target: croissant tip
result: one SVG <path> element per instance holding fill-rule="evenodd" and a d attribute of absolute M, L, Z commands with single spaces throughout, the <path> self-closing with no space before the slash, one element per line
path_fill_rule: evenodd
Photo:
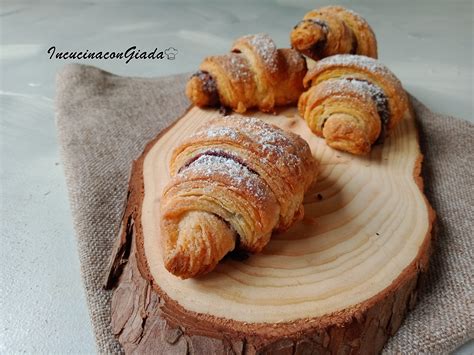
<path fill-rule="evenodd" d="M 166 269 L 172 274 L 183 279 L 190 278 L 196 276 L 190 269 L 190 259 L 189 255 L 186 255 L 178 252 L 174 252 L 171 256 L 165 258 L 164 263 Z"/>
<path fill-rule="evenodd" d="M 213 106 L 217 105 L 219 101 L 216 84 L 214 80 L 210 74 L 206 72 L 202 71 L 198 72 L 190 78 L 186 85 L 185 92 L 187 97 L 196 105 L 200 107 Z"/>

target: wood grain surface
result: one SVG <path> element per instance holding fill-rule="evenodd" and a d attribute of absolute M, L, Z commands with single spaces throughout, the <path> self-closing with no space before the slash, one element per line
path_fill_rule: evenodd
<path fill-rule="evenodd" d="M 320 166 L 317 182 L 305 197 L 305 219 L 286 232 L 274 235 L 262 254 L 243 257 L 228 257 L 210 274 L 194 280 L 181 280 L 168 273 L 162 264 L 158 216 L 160 193 L 169 178 L 167 164 L 174 145 L 220 112 L 192 108 L 172 126 L 147 145 L 143 155 L 134 162 L 126 207 L 107 285 L 115 288 L 112 304 L 112 328 L 127 352 L 184 353 L 378 353 L 390 335 L 395 333 L 409 308 L 415 304 L 420 274 L 427 269 L 431 243 L 431 233 L 434 214 L 423 194 L 420 173 L 422 158 L 419 148 L 414 117 L 409 112 L 384 145 L 375 147 L 368 157 L 358 157 L 329 148 L 323 140 L 313 135 L 293 108 L 286 109 L 275 115 L 256 113 L 252 115 L 299 134 L 309 143 Z"/>

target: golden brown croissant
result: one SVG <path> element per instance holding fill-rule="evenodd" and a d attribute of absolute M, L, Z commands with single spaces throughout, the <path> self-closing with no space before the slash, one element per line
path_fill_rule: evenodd
<path fill-rule="evenodd" d="M 207 273 L 230 251 L 237 247 L 248 252 L 260 252 L 268 242 L 273 230 L 284 230 L 303 217 L 303 195 L 315 178 L 316 164 L 307 143 L 300 137 L 257 119 L 232 116 L 218 118 L 179 145 L 174 151 L 170 163 L 171 182 L 164 189 L 161 201 L 161 228 L 163 236 L 164 265 L 170 272 L 182 278 L 188 278 Z"/>
<path fill-rule="evenodd" d="M 409 102 L 406 94 L 400 82 L 390 70 L 378 61 L 369 57 L 353 55 L 337 55 L 318 61 L 315 65 L 307 74 L 304 81 L 306 87 L 311 86 L 309 90 L 302 94 L 298 103 L 298 109 L 300 114 L 306 121 L 310 129 L 319 136 L 324 137 L 329 146 L 356 154 L 367 154 L 371 149 L 372 144 L 383 141 L 386 135 L 404 116 L 409 109 Z"/>
<path fill-rule="evenodd" d="M 295 26 L 290 35 L 290 39 L 292 47 L 309 57 L 316 60 L 333 55 L 340 54 L 357 54 L 377 58 L 377 44 L 375 35 L 368 23 L 359 14 L 340 6 L 329 6 L 308 12 L 304 17 L 302 21 Z"/>
<path fill-rule="evenodd" d="M 186 94 L 193 103 L 200 107 L 221 105 L 242 113 L 251 108 L 257 108 L 265 112 L 273 111 L 274 107 L 287 104 L 296 103 L 303 90 L 302 80 L 307 71 L 305 59 L 298 52 L 291 49 L 277 49 L 272 39 L 267 34 L 257 34 L 242 37 L 236 40 L 232 47 L 232 53 L 224 55 L 207 57 L 200 66 L 200 70 L 191 77 L 186 86 Z"/>

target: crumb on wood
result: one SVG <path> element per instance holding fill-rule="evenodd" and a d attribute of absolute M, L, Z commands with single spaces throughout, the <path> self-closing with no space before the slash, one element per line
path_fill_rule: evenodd
<path fill-rule="evenodd" d="M 303 221 L 303 223 L 310 225 L 317 225 L 318 223 L 316 219 L 316 218 L 311 217 L 307 216 L 304 216 Z"/>
<path fill-rule="evenodd" d="M 291 128 L 295 126 L 296 124 L 296 120 L 293 119 L 288 122 L 288 127 Z"/>
<path fill-rule="evenodd" d="M 223 105 L 221 105 L 219 109 L 219 113 L 224 116 L 226 116 L 230 115 L 230 111 L 232 111 L 227 107 Z"/>

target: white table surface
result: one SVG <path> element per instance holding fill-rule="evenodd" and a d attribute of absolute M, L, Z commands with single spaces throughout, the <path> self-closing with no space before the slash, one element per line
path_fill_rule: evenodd
<path fill-rule="evenodd" d="M 50 59 L 47 51 L 52 45 L 61 51 L 83 50 L 122 51 L 134 45 L 143 50 L 173 47 L 179 51 L 174 61 L 134 60 L 128 64 L 120 60 L 92 60 L 82 61 L 121 75 L 153 77 L 195 70 L 204 56 L 227 52 L 233 38 L 249 33 L 268 32 L 280 46 L 287 46 L 290 28 L 298 22 L 307 10 L 330 3 L 326 1 L 262 1 L 258 3 L 234 1 L 203 1 L 198 3 L 137 1 L 126 3 L 122 1 L 0 1 L 0 97 L 1 101 L 0 158 L 0 236 L 0 353 L 92 353 L 96 350 L 80 277 L 80 269 L 65 183 L 59 155 L 54 119 L 54 79 L 56 71 L 69 61 Z M 472 41 L 473 19 L 472 1 L 374 1 L 359 1 L 348 6 L 364 15 L 373 27 L 378 38 L 380 59 L 396 73 L 408 90 L 433 110 L 473 121 L 473 45 Z M 457 351 L 464 354 L 474 353 L 472 342 Z M 338 4 L 350 4 L 347 0 Z"/>

